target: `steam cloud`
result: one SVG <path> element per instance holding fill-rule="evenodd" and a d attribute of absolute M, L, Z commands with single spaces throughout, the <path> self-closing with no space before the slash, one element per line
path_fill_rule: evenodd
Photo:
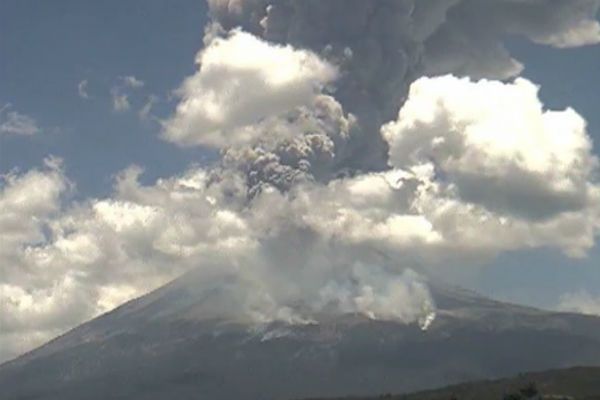
<path fill-rule="evenodd" d="M 583 118 L 573 110 L 547 111 L 538 99 L 536 85 L 521 78 L 510 80 L 524 68 L 502 45 L 504 35 L 518 35 L 538 43 L 562 48 L 600 42 L 600 27 L 595 17 L 600 1 L 499 0 L 492 2 L 461 0 L 420 1 L 306 0 L 301 1 L 209 0 L 211 21 L 206 28 L 205 45 L 196 58 L 198 69 L 176 92 L 180 100 L 172 116 L 163 122 L 162 138 L 182 146 L 211 146 L 222 151 L 222 160 L 212 168 L 190 167 L 187 171 L 147 186 L 138 183 L 142 169 L 133 165 L 117 177 L 113 197 L 65 205 L 62 199 L 72 186 L 57 159 L 49 159 L 43 169 L 5 175 L 0 198 L 0 240 L 5 244 L 0 251 L 0 349 L 7 349 L 0 357 L 10 357 L 80 322 L 147 291 L 195 267 L 198 292 L 223 287 L 204 314 L 257 322 L 309 323 L 325 313 L 358 312 L 371 318 L 392 319 L 427 327 L 436 312 L 421 266 L 430 271 L 450 260 L 482 259 L 503 251 L 546 246 L 558 247 L 571 256 L 583 256 L 600 230 L 600 185 L 595 177 L 599 168 Z"/>

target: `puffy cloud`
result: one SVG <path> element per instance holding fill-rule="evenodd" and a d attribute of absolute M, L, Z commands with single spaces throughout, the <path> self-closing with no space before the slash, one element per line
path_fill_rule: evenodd
<path fill-rule="evenodd" d="M 26 350 L 79 323 L 162 284 L 202 260 L 206 263 L 253 244 L 244 224 L 235 213 L 223 208 L 214 208 L 210 190 L 199 190 L 206 182 L 206 174 L 202 170 L 160 182 L 155 187 L 141 188 L 137 182 L 138 169 L 126 170 L 118 180 L 115 197 L 107 199 L 91 199 L 82 204 L 62 205 L 61 199 L 71 186 L 56 160 L 50 159 L 44 169 L 5 176 L 0 194 L 0 239 L 3 244 L 0 249 L 0 322 L 3 328 L 0 337 L 1 358 L 5 359 Z"/>
<path fill-rule="evenodd" d="M 129 102 L 130 91 L 138 89 L 144 87 L 144 82 L 138 79 L 134 76 L 124 76 L 118 78 L 118 83 L 113 86 L 110 90 L 111 97 L 113 110 L 117 112 L 123 112 L 128 111 L 131 107 L 130 100 Z"/>
<path fill-rule="evenodd" d="M 586 291 L 578 291 L 564 294 L 560 297 L 559 303 L 557 309 L 561 311 L 579 313 L 593 315 L 600 315 L 600 296 L 595 296 Z"/>
<path fill-rule="evenodd" d="M 224 38 L 216 38 L 197 55 L 198 72 L 186 80 L 177 92 L 181 99 L 174 116 L 164 123 L 164 138 L 182 145 L 196 145 L 201 144 L 220 148 L 227 146 L 250 143 L 261 137 L 265 130 L 255 128 L 254 124 L 262 120 L 268 124 L 270 119 L 300 106 L 310 105 L 324 85 L 336 77 L 337 69 L 310 52 L 267 43 L 248 33 L 236 30 Z"/>
<path fill-rule="evenodd" d="M 64 178 L 60 169 L 60 159 L 47 159 L 46 164 L 48 169 L 45 173 L 37 170 L 32 170 L 22 175 L 12 173 L 2 176 L 1 185 L 0 205 L 2 210 L 0 217 L 0 235 L 4 244 L 1 248 L 2 253 L 11 251 L 26 240 L 40 241 L 43 237 L 41 226 L 48 217 L 59 210 L 59 198 L 68 186 L 68 181 Z M 8 275 L 10 271 L 6 270 L 4 275 Z"/>
<path fill-rule="evenodd" d="M 215 281 L 227 282 L 228 289 L 216 306 L 221 314 L 263 322 L 278 319 L 294 322 L 311 320 L 323 312 L 363 312 L 375 318 L 392 318 L 407 322 L 431 318 L 434 306 L 426 286 L 415 273 L 399 274 L 406 266 L 383 260 L 364 238 L 344 238 L 322 232 L 316 222 L 304 220 L 309 216 L 303 207 L 313 207 L 313 199 L 301 198 L 296 202 L 290 197 L 304 195 L 311 190 L 294 190 L 285 194 L 268 186 L 251 199 L 247 198 L 245 177 L 241 174 L 192 170 L 182 177 L 158 182 L 154 186 L 142 187 L 137 183 L 137 170 L 128 170 L 121 176 L 117 185 L 118 197 L 136 204 L 152 205 L 153 211 L 169 216 L 160 220 L 160 229 L 151 240 L 155 252 L 172 257 L 170 263 L 184 266 L 201 265 L 196 272 L 199 293 L 207 285 L 213 288 Z M 384 307 L 410 297 L 411 303 L 386 311 Z M 156 212 L 149 210 L 139 213 L 138 221 L 146 220 Z M 377 276 L 370 276 L 366 271 L 375 268 L 379 271 Z M 306 183 L 318 191 L 321 185 Z M 215 309 L 207 308 L 206 313 L 214 313 Z M 409 247 L 410 242 L 404 241 L 405 248 Z M 322 218 L 330 217 L 323 212 Z"/>
<path fill-rule="evenodd" d="M 413 166 L 430 162 L 434 165 L 436 174 L 464 200 L 497 212 L 532 220 L 543 220 L 564 212 L 582 211 L 596 201 L 592 187 L 592 172 L 599 162 L 592 152 L 592 143 L 586 132 L 584 119 L 573 110 L 555 111 L 544 110 L 537 96 L 538 88 L 525 79 L 518 79 L 511 83 L 481 80 L 477 82 L 446 76 L 435 78 L 422 78 L 413 84 L 406 102 L 399 113 L 398 120 L 383 126 L 382 133 L 390 145 L 390 164 L 395 168 L 409 169 Z"/>
<path fill-rule="evenodd" d="M 284 216 L 299 226 L 307 227 L 325 238 L 350 246 L 364 246 L 396 252 L 416 253 L 424 246 L 434 246 L 442 240 L 425 216 L 418 214 L 416 210 L 410 210 L 415 193 L 419 188 L 418 182 L 409 177 L 404 181 L 405 174 L 401 171 L 390 171 L 382 173 L 373 173 L 352 178 L 342 178 L 329 182 L 326 186 L 310 183 L 297 186 L 289 196 L 284 197 L 284 201 L 289 204 L 289 209 L 285 209 Z M 270 195 L 265 192 L 260 200 L 263 201 Z M 270 204 L 268 208 L 272 210 L 277 209 Z"/>
<path fill-rule="evenodd" d="M 135 89 L 144 87 L 145 83 L 134 76 L 131 75 L 127 76 L 121 77 L 121 80 L 124 86 Z"/>
<path fill-rule="evenodd" d="M 476 82 L 449 76 L 434 78 L 422 78 L 413 84 L 406 102 L 399 113 L 398 119 L 382 126 L 382 134 L 390 145 L 389 162 L 393 168 L 417 174 L 425 190 L 418 191 L 412 207 L 420 210 L 445 241 L 470 249 L 507 250 L 525 247 L 558 246 L 572 256 L 583 255 L 593 244 L 597 233 L 600 213 L 600 187 L 596 178 L 598 159 L 593 155 L 591 141 L 586 131 L 584 121 L 574 110 L 554 111 L 545 110 L 537 97 L 537 87 L 522 78 L 510 83 L 483 80 Z"/>
<path fill-rule="evenodd" d="M 58 333 L 54 328 L 61 323 L 55 320 L 56 314 L 51 312 L 52 304 L 60 303 L 60 299 L 43 295 L 53 292 L 52 283 L 46 280 L 48 272 L 44 267 L 43 258 L 37 268 L 28 262 L 33 256 L 31 250 L 46 240 L 48 223 L 60 212 L 60 198 L 70 185 L 62 173 L 59 160 L 47 159 L 45 171 L 32 170 L 20 175 L 13 173 L 3 176 L 0 185 L 0 263 L 0 324 L 2 328 L 0 335 L 0 359 L 4 359 L 52 337 Z M 36 326 L 39 319 L 45 319 L 47 326 L 39 331 Z M 80 316 L 74 316 L 73 320 L 69 321 L 68 327 L 82 320 Z M 34 288 L 40 291 L 33 292 Z"/>
<path fill-rule="evenodd" d="M 40 132 L 40 128 L 38 126 L 36 121 L 31 117 L 13 110 L 11 104 L 6 104 L 0 108 L 0 135 L 33 135 Z"/>
<path fill-rule="evenodd" d="M 504 251 L 548 246 L 561 248 L 568 255 L 581 256 L 592 246 L 599 227 L 600 215 L 597 201 L 588 207 L 580 210 L 559 213 L 543 220 L 532 220 L 491 210 L 481 205 L 465 201 L 435 175 L 432 164 L 416 166 L 409 171 L 396 169 L 385 172 L 335 180 L 323 185 L 312 183 L 297 184 L 288 194 L 281 195 L 276 191 L 263 191 L 255 201 L 254 209 L 264 208 L 270 220 L 307 230 L 332 243 L 339 249 L 361 249 L 365 252 L 375 251 L 393 258 L 399 257 L 397 267 L 414 267 L 414 263 L 435 269 L 446 261 L 482 261 Z M 596 186 L 595 197 L 600 193 Z"/>
<path fill-rule="evenodd" d="M 0 335 L 4 358 L 10 357 L 79 323 L 164 283 L 185 271 L 197 266 L 195 288 L 201 293 L 222 280 L 228 289 L 214 304 L 207 306 L 205 317 L 217 312 L 222 316 L 257 322 L 280 320 L 297 323 L 311 320 L 322 312 L 363 312 L 374 318 L 393 318 L 408 322 L 426 320 L 433 312 L 433 304 L 426 287 L 414 272 L 396 276 L 395 269 L 380 269 L 377 276 L 370 276 L 361 263 L 377 261 L 377 254 L 351 248 L 339 254 L 321 234 L 299 220 L 300 212 L 292 218 L 278 212 L 289 212 L 291 205 L 279 191 L 265 190 L 248 204 L 245 179 L 239 174 L 214 174 L 201 169 L 192 169 L 182 175 L 159 181 L 150 186 L 141 186 L 138 181 L 141 170 L 135 167 L 126 170 L 117 177 L 114 196 L 106 199 L 89 199 L 85 203 L 62 207 L 60 198 L 70 186 L 59 167 L 53 162 L 46 168 L 8 177 L 0 197 L 3 213 L 0 219 L 3 243 L 10 243 L 1 254 L 0 302 L 4 310 L 2 324 L 6 328 Z M 295 245 L 295 252 L 289 253 L 289 244 Z M 409 303 L 399 306 L 403 299 L 410 299 Z"/>

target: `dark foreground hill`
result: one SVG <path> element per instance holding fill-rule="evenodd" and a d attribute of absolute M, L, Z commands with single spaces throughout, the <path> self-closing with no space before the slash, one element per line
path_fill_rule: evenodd
<path fill-rule="evenodd" d="M 521 374 L 515 377 L 497 380 L 491 380 L 454 385 L 445 388 L 406 395 L 394 395 L 386 394 L 373 397 L 358 397 L 346 398 L 346 400 L 454 400 L 502 400 L 551 399 L 600 400 L 600 368 L 585 367 L 574 368 Z M 327 399 L 331 400 L 344 400 L 342 399 Z"/>
<path fill-rule="evenodd" d="M 428 330 L 423 331 L 416 325 L 371 320 L 357 315 L 323 315 L 317 324 L 291 326 L 280 324 L 249 326 L 216 318 L 208 314 L 207 303 L 222 301 L 227 292 L 197 293 L 194 273 L 91 321 L 38 349 L 0 367 L 0 396 L 1 400 L 24 399 L 166 399 L 259 400 L 403 393 L 468 381 L 511 376 L 519 372 L 600 364 L 600 318 L 561 313 L 554 313 L 492 301 L 470 292 L 433 285 L 432 291 L 439 309 L 438 316 Z"/>

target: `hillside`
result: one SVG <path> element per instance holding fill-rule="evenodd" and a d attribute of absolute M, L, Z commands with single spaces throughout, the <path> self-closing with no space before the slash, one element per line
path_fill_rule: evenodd
<path fill-rule="evenodd" d="M 322 315 L 316 323 L 301 325 L 275 323 L 256 326 L 219 318 L 207 312 L 207 303 L 224 300 L 228 292 L 224 289 L 198 294 L 195 274 L 191 273 L 156 291 L 89 322 L 36 350 L 0 366 L 0 384 L 3 400 L 22 399 L 177 399 L 246 400 L 373 395 L 379 393 L 404 393 L 469 381 L 507 377 L 521 372 L 597 364 L 600 359 L 600 318 L 564 313 L 555 313 L 493 301 L 471 292 L 434 284 L 431 289 L 438 307 L 438 316 L 427 330 L 391 321 L 375 321 L 360 315 Z"/>
<path fill-rule="evenodd" d="M 460 400 L 489 400 L 510 398 L 509 395 L 518 395 L 522 397 L 514 397 L 510 400 L 523 400 L 528 399 L 527 390 L 533 387 L 542 395 L 542 399 L 551 399 L 600 400 L 600 368 L 588 367 L 577 367 L 561 370 L 554 370 L 520 374 L 516 377 L 497 380 L 490 380 L 454 385 L 445 388 L 406 395 L 393 395 L 387 394 L 371 397 L 350 397 L 345 399 L 360 400 L 447 400 L 453 399 Z"/>

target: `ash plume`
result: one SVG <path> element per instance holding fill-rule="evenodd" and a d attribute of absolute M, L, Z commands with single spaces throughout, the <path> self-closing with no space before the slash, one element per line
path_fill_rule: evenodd
<path fill-rule="evenodd" d="M 597 161 L 584 119 L 574 110 L 547 110 L 539 99 L 536 85 L 517 76 L 525 66 L 512 57 L 502 42 L 508 35 L 559 48 L 600 43 L 600 26 L 596 20 L 599 0 L 430 0 L 300 0 L 209 0 L 210 18 L 196 62 L 197 68 L 175 91 L 177 104 L 171 115 L 162 122 L 161 138 L 183 147 L 202 146 L 220 150 L 222 159 L 212 167 L 191 166 L 184 172 L 146 185 L 139 182 L 144 169 L 133 165 L 117 176 L 111 197 L 67 204 L 64 197 L 70 184 L 59 161 L 52 159 L 41 169 L 3 176 L 0 195 L 0 259 L 0 302 L 10 310 L 0 314 L 0 347 L 17 353 L 194 268 L 199 293 L 223 286 L 218 299 L 208 302 L 206 313 L 263 323 L 276 320 L 307 324 L 323 313 L 360 313 L 375 319 L 390 319 L 429 326 L 436 311 L 423 274 L 436 274 L 449 260 L 465 264 L 484 261 L 502 252 L 550 246 L 576 258 L 586 255 L 600 230 L 600 189 Z M 44 271 L 34 277 L 26 271 Z"/>

